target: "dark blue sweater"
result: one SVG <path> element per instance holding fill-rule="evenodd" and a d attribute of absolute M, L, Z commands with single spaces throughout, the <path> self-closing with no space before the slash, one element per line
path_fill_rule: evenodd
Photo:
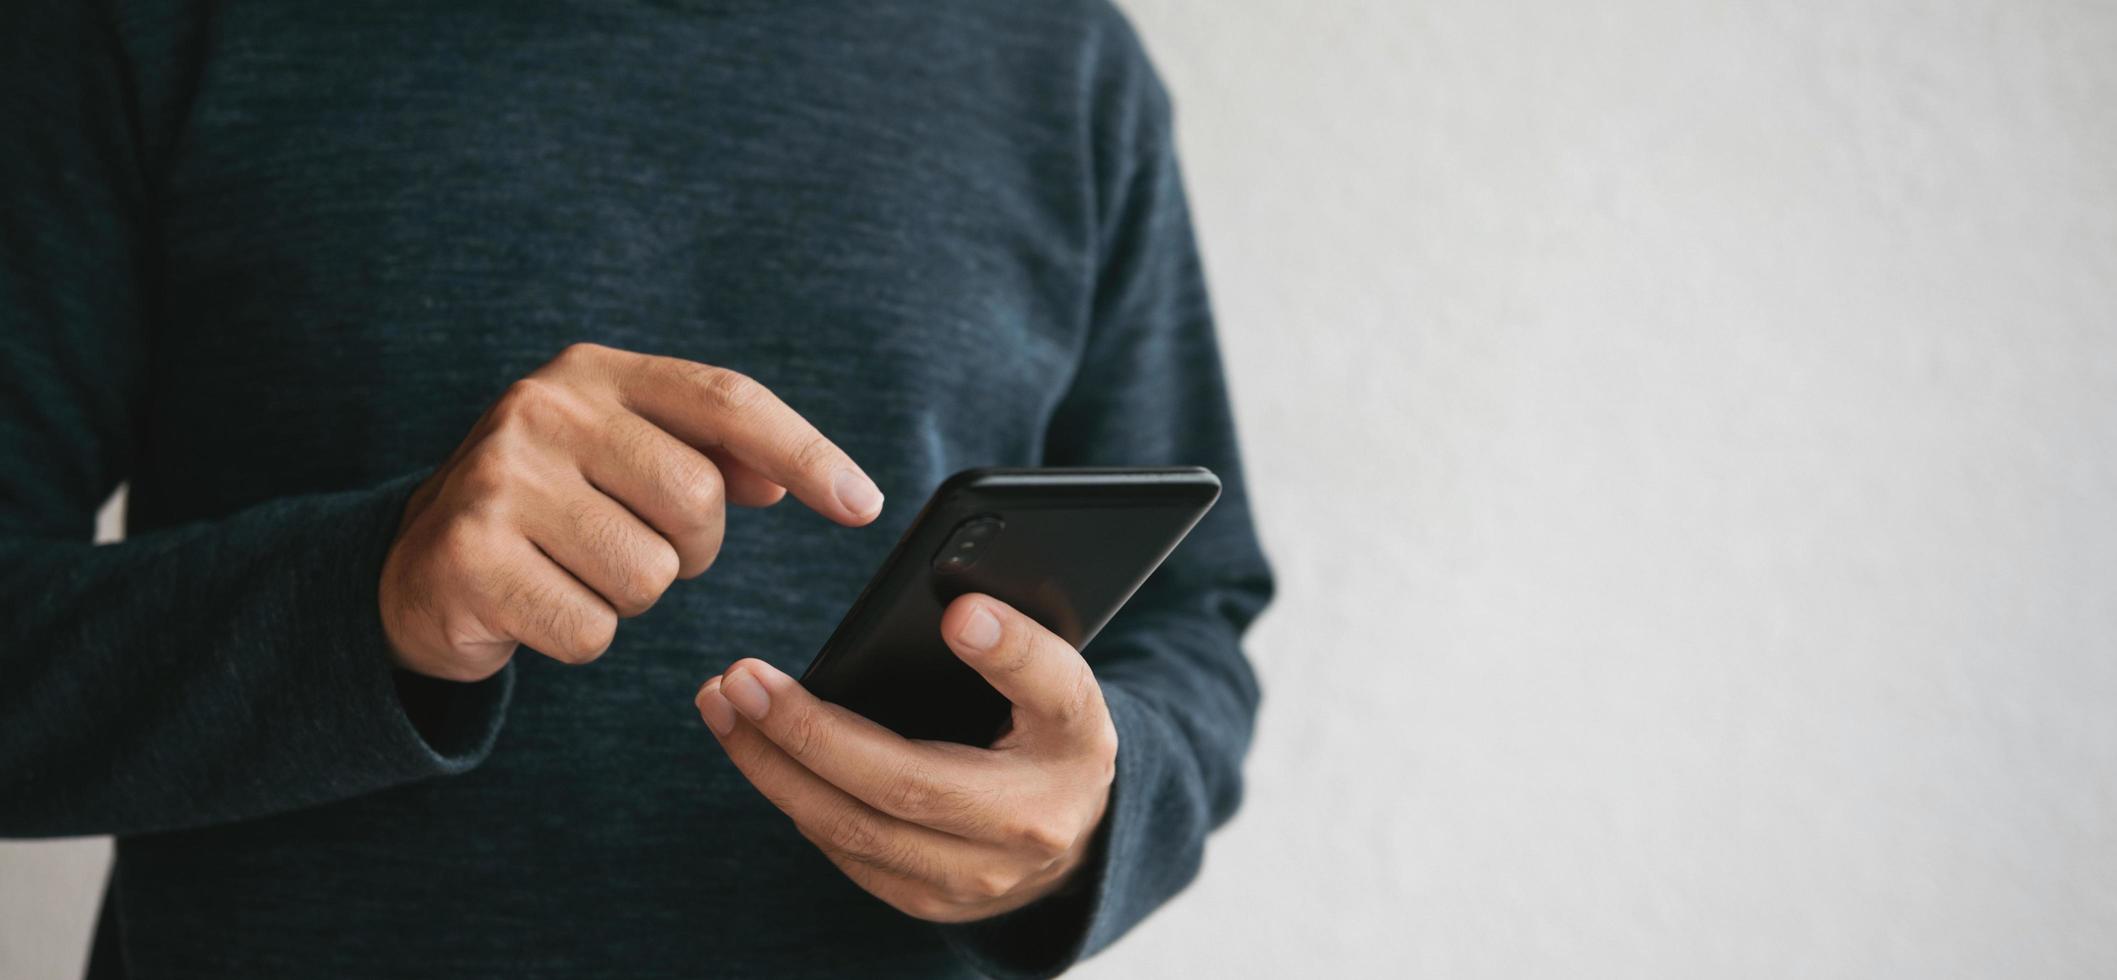
<path fill-rule="evenodd" d="M 0 835 L 118 835 L 93 971 L 106 976 L 867 976 L 1053 971 L 1121 936 L 1194 876 L 1208 831 L 1235 808 L 1257 692 L 1238 639 L 1271 590 L 1249 517 L 1208 308 L 1171 144 L 1167 101 L 1128 26 L 1102 0 L 366 3 L 24 0 L 0 8 Z M 798 674 L 930 489 L 952 470 L 986 464 L 1207 464 L 1228 483 L 1218 508 L 1090 649 L 1123 743 L 1105 840 L 1081 890 L 993 922 L 945 930 L 902 916 L 847 881 L 731 768 L 691 706 L 698 683 L 738 657 L 759 656 Z M 720 563 L 626 626 L 603 661 L 572 669 L 527 653 L 491 682 L 456 686 L 392 673 L 377 620 L 377 576 L 407 492 L 510 381 L 579 339 L 725 365 L 759 378 L 852 454 L 894 501 L 873 528 L 842 530 L 795 506 L 732 513 Z M 128 540 L 90 548 L 93 511 L 120 481 L 131 484 Z"/>

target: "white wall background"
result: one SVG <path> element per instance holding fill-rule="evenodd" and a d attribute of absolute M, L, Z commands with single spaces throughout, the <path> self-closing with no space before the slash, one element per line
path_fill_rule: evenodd
<path fill-rule="evenodd" d="M 1271 549 L 1283 572 L 1285 598 L 1255 639 L 1268 694 L 1246 812 L 1217 840 L 1201 883 L 1081 975 L 1548 977 L 2117 977 L 2117 5 L 2057 0 L 1478 1 L 1474 0 L 1128 0 L 1173 89 Z M 68 976 L 85 941 L 103 853 L 98 844 L 0 844 L 0 977 Z"/>

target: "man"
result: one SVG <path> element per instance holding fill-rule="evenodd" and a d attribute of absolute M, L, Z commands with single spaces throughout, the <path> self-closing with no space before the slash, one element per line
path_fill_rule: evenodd
<path fill-rule="evenodd" d="M 1271 590 L 1252 530 L 1161 88 L 1122 18 L 1101 3 L 340 4 L 29 0 L 0 18 L 0 718 L 0 834 L 118 836 L 92 976 L 755 976 L 1049 974 L 1110 943 L 1192 878 L 1208 830 L 1232 812 L 1257 692 L 1237 642 Z M 950 607 L 944 638 L 1016 704 L 1013 731 L 989 750 L 908 742 L 808 696 L 793 679 L 939 479 L 967 465 L 1211 465 L 1228 486 L 1218 507 L 1088 652 L 1091 663 L 1003 603 L 973 595 Z M 118 482 L 130 484 L 127 541 L 88 547 L 93 510 Z"/>

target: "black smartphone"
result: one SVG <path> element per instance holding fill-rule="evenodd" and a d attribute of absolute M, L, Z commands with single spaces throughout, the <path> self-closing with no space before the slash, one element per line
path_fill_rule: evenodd
<path fill-rule="evenodd" d="M 946 605 L 964 593 L 985 593 L 1011 605 L 1082 650 L 1203 517 L 1220 494 L 1219 478 L 1203 467 L 1167 468 L 984 468 L 957 473 L 938 488 L 800 679 L 814 693 L 909 737 L 987 746 L 1000 734 L 1012 711 L 1008 702 L 950 650 L 939 634 Z"/>

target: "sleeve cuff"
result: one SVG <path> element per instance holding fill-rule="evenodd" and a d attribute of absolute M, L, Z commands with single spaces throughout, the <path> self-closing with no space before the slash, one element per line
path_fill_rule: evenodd
<path fill-rule="evenodd" d="M 350 541 L 357 542 L 321 585 L 340 599 L 316 603 L 314 608 L 333 610 L 340 621 L 329 625 L 333 658 L 342 674 L 347 702 L 337 706 L 350 744 L 368 745 L 366 775 L 385 784 L 467 771 L 484 761 L 498 738 L 512 694 L 515 672 L 512 664 L 485 681 L 462 683 L 432 679 L 398 669 L 391 661 L 380 617 L 378 589 L 382 566 L 393 543 L 406 501 L 426 475 L 423 470 L 377 487 L 356 513 L 348 515 Z"/>
<path fill-rule="evenodd" d="M 479 682 L 463 683 L 432 678 L 399 669 L 392 673 L 399 705 L 432 764 L 440 774 L 456 774 L 474 767 L 489 754 L 500 732 L 513 687 L 514 671 L 511 663 L 492 677 Z"/>

